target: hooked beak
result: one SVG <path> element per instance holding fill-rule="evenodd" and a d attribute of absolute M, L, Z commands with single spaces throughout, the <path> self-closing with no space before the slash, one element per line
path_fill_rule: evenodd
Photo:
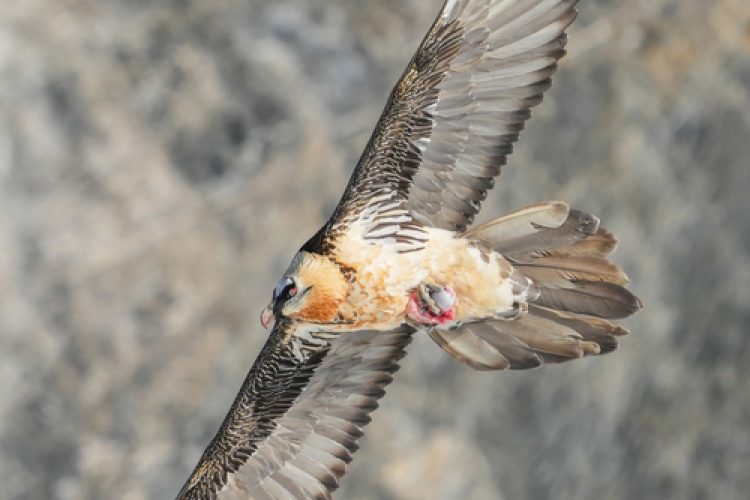
<path fill-rule="evenodd" d="M 271 325 L 275 319 L 272 304 L 270 304 L 261 312 L 260 320 L 262 325 L 265 329 L 269 329 L 269 325 Z"/>

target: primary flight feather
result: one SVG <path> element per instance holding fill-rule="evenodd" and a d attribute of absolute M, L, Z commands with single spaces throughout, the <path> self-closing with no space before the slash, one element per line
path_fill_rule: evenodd
<path fill-rule="evenodd" d="M 566 28 L 574 21 L 576 0 L 448 0 L 391 94 L 384 111 L 338 205 L 328 222 L 300 249 L 275 288 L 260 321 L 272 331 L 220 429 L 179 494 L 177 499 L 328 498 L 344 475 L 358 439 L 414 332 L 424 330 L 451 356 L 476 369 L 527 368 L 612 351 L 626 330 L 609 320 L 636 313 L 642 303 L 625 288 L 627 277 L 609 258 L 617 243 L 593 215 L 569 208 L 564 202 L 547 202 L 527 207 L 485 224 L 467 230 L 535 105 L 539 103 L 564 52 Z"/>

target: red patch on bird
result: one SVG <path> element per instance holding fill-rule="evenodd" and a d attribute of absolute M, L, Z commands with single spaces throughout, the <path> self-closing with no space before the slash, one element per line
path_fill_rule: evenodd
<path fill-rule="evenodd" d="M 421 299 L 417 290 L 412 290 L 409 294 L 409 298 L 406 306 L 405 313 L 408 318 L 417 323 L 423 325 L 440 325 L 453 320 L 455 316 L 455 305 L 448 309 L 441 310 L 440 314 L 435 314 Z"/>

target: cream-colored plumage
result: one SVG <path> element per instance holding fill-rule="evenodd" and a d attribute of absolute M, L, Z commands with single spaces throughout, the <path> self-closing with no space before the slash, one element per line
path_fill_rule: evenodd
<path fill-rule="evenodd" d="M 469 227 L 518 138 L 532 107 L 539 104 L 566 46 L 565 29 L 574 21 L 576 0 L 447 0 L 392 94 L 339 203 L 328 222 L 301 248 L 273 290 L 272 299 L 260 318 L 264 326 L 275 325 L 222 426 L 178 496 L 179 500 L 270 498 L 328 498 L 344 474 L 359 437 L 414 331 L 425 330 L 446 353 L 475 369 L 519 369 L 611 352 L 626 330 L 609 320 L 633 315 L 642 305 L 625 287 L 628 276 L 608 258 L 617 243 L 613 235 L 599 226 L 599 219 L 559 201 L 530 206 L 474 228 Z M 453 296 L 447 310 L 430 293 Z"/>
<path fill-rule="evenodd" d="M 348 268 L 356 269 L 356 277 L 341 308 L 341 317 L 348 322 L 346 329 L 370 328 L 384 330 L 396 328 L 405 322 L 405 310 L 409 292 L 424 282 L 451 287 L 457 294 L 455 320 L 440 327 L 448 329 L 459 323 L 494 317 L 513 310 L 513 303 L 525 297 L 512 292 L 523 283 L 512 283 L 512 267 L 502 255 L 479 247 L 478 242 L 458 236 L 455 232 L 434 228 L 426 228 L 427 239 L 422 249 L 412 252 L 398 252 L 393 246 L 372 244 L 355 231 L 348 231 L 336 241 L 333 259 Z"/>

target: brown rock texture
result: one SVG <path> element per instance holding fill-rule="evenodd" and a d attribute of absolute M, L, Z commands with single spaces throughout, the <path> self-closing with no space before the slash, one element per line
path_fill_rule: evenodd
<path fill-rule="evenodd" d="M 2 499 L 172 499 L 217 427 L 265 337 L 257 317 L 290 257 L 329 215 L 396 79 L 442 3 L 438 0 L 158 0 L 5 0 L 0 7 L 0 471 Z M 418 337 L 367 432 L 337 499 L 631 499 L 636 498 L 743 499 L 750 490 L 750 75 L 750 8 L 745 0 L 584 0 L 559 72 L 483 210 L 482 220 L 535 201 L 559 198 L 595 214 L 622 240 L 617 255 L 647 307 L 627 324 L 634 332 L 613 355 L 525 372 L 480 374 L 456 363 L 425 338 Z"/>

